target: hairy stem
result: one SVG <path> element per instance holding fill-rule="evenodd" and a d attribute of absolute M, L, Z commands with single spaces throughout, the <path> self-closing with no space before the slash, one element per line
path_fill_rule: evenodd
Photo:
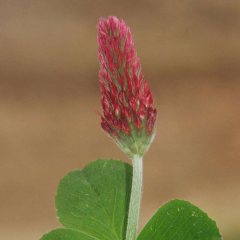
<path fill-rule="evenodd" d="M 143 164 L 143 160 L 142 156 L 136 155 L 134 155 L 133 159 L 132 157 L 133 168 L 132 187 L 130 201 L 128 219 L 127 227 L 126 240 L 134 240 L 136 239 L 138 223 L 140 208 L 141 196 L 142 184 Z"/>

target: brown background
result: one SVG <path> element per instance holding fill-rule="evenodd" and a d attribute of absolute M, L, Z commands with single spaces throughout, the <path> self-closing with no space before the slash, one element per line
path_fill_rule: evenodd
<path fill-rule="evenodd" d="M 130 162 L 106 135 L 100 130 L 100 118 L 93 110 L 101 110 L 98 77 L 98 62 L 96 36 L 97 32 L 95 27 L 100 16 L 115 15 L 122 19 L 130 26 L 145 75 L 153 92 L 158 113 L 157 136 L 145 158 L 143 196 L 140 220 L 140 229 L 159 207 L 167 201 L 175 198 L 186 199 L 197 205 L 215 219 L 225 239 L 232 240 L 240 240 L 239 224 L 240 220 L 240 150 L 240 67 L 240 0 L 203 0 L 199 1 L 179 0 L 160 1 L 154 0 L 122 1 L 58 0 L 14 0 L 0 0 L 0 187 L 0 240 L 37 240 L 49 230 L 61 226 L 56 219 L 54 207 L 54 197 L 59 180 L 70 170 L 81 169 L 84 165 L 97 158 L 115 158 Z"/>

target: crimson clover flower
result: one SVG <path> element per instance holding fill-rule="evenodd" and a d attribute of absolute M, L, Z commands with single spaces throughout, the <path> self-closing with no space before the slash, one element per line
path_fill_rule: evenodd
<path fill-rule="evenodd" d="M 153 105 L 153 101 L 152 92 L 150 92 L 147 81 L 143 79 L 143 75 L 141 69 L 140 62 L 135 51 L 133 39 L 129 28 L 122 19 L 119 21 L 114 15 L 107 18 L 101 18 L 97 26 L 98 32 L 97 40 L 98 44 L 98 52 L 100 63 L 99 79 L 101 91 L 101 99 L 104 117 L 98 112 L 101 116 L 101 128 L 109 135 L 110 135 L 117 144 L 130 158 L 134 155 L 143 156 L 154 138 L 157 112 Z"/>

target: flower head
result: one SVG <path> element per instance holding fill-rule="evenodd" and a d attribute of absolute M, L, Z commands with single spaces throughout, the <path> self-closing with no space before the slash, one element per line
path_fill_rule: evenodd
<path fill-rule="evenodd" d="M 97 39 L 98 43 L 98 52 L 100 63 L 100 69 L 99 73 L 101 93 L 101 98 L 103 113 L 101 125 L 103 130 L 107 132 L 124 152 L 130 157 L 137 154 L 141 156 L 145 153 L 154 137 L 155 131 L 155 125 L 157 113 L 153 106 L 153 101 L 152 92 L 150 92 L 147 81 L 143 79 L 143 75 L 141 69 L 140 62 L 135 51 L 133 39 L 129 28 L 122 19 L 119 21 L 116 16 L 110 16 L 106 19 L 102 17 L 97 25 L 98 33 Z"/>

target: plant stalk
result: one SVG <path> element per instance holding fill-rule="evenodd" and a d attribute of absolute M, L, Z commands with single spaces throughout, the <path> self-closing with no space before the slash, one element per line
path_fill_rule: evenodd
<path fill-rule="evenodd" d="M 126 236 L 126 240 L 136 240 L 138 223 L 139 217 L 140 207 L 141 197 L 143 169 L 143 157 L 138 155 L 134 155 L 132 159 L 133 166 L 132 187 L 130 199 L 129 212 L 128 216 L 127 229 Z"/>

